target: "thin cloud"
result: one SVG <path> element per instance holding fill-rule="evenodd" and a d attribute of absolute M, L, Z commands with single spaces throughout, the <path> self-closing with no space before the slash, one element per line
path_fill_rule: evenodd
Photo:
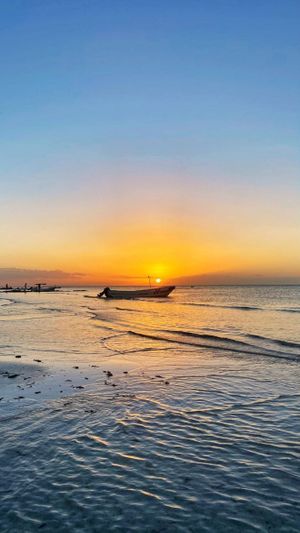
<path fill-rule="evenodd" d="M 11 267 L 0 268 L 0 286 L 7 283 L 12 284 L 36 283 L 40 282 L 45 283 L 66 284 L 75 283 L 84 283 L 86 274 L 78 272 L 67 272 L 60 270 L 27 269 Z"/>

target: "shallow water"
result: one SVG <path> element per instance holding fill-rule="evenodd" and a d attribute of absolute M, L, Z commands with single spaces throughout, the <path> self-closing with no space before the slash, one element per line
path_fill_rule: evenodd
<path fill-rule="evenodd" d="M 0 372 L 0 388 L 1 430 L 0 451 L 0 531 L 13 531 L 160 531 L 299 531 L 300 515 L 299 498 L 300 476 L 300 287 L 212 287 L 176 290 L 168 300 L 109 301 L 84 298 L 97 291 L 77 292 L 70 290 L 55 294 L 0 294 Z"/>

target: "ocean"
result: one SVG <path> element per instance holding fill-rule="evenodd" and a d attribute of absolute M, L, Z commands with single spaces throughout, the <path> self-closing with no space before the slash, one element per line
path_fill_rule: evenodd
<path fill-rule="evenodd" d="M 177 288 L 168 299 L 148 300 L 101 300 L 88 297 L 96 294 L 100 288 L 68 288 L 55 293 L 0 294 L 0 532 L 111 532 L 299 532 L 300 519 L 300 286 L 249 287 L 207 287 Z"/>

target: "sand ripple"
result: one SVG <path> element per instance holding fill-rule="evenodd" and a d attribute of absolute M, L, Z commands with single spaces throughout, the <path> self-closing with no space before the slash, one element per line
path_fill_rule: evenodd
<path fill-rule="evenodd" d="M 242 399 L 236 390 L 236 401 L 232 400 L 234 393 L 233 381 L 228 379 L 222 388 L 222 406 L 213 404 L 213 396 L 216 404 L 218 395 L 210 390 L 209 383 L 184 402 L 176 397 L 176 389 L 162 401 L 156 396 L 142 393 L 122 400 L 117 396 L 103 402 L 96 393 L 76 397 L 66 406 L 62 401 L 53 403 L 51 408 L 29 412 L 18 418 L 5 422 L 10 428 L 6 440 L 0 443 L 0 458 L 2 466 L 1 515 L 2 531 L 36 531 L 42 527 L 46 531 L 160 531 L 298 531 L 300 513 L 298 497 L 300 456 L 299 435 L 299 394 L 271 395 L 264 402 Z M 199 409 L 189 408 L 189 402 L 194 405 L 198 399 Z M 212 404 L 201 408 L 201 402 Z"/>

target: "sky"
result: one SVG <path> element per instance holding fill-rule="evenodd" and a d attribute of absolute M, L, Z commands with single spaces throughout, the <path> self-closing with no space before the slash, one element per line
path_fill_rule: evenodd
<path fill-rule="evenodd" d="M 0 4 L 0 283 L 16 279 L 25 281 L 40 273 L 44 281 L 58 279 L 62 282 L 126 284 L 144 283 L 147 275 L 168 279 L 227 279 L 300 280 L 300 114 L 299 110 L 300 4 L 298 0 L 153 0 L 147 3 L 136 0 L 11 0 Z"/>

